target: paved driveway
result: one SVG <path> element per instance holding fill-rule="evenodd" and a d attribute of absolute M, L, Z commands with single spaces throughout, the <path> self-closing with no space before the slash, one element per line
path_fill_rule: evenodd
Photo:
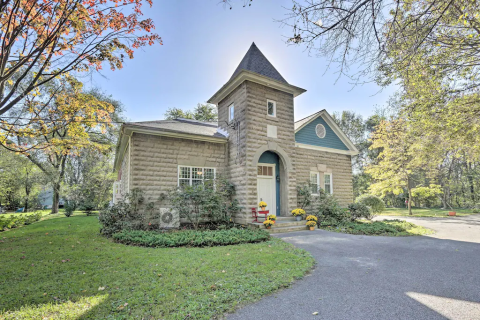
<path fill-rule="evenodd" d="M 402 319 L 480 319 L 480 215 L 467 217 L 435 220 L 418 217 L 415 222 L 438 231 L 437 235 L 432 237 L 390 237 L 356 236 L 319 230 L 278 235 L 286 241 L 309 251 L 316 259 L 317 265 L 310 275 L 296 282 L 289 288 L 260 300 L 239 310 L 234 314 L 228 315 L 227 319 Z"/>

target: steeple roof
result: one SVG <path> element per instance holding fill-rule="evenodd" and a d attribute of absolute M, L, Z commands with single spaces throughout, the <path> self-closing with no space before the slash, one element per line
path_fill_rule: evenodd
<path fill-rule="evenodd" d="M 230 79 L 231 81 L 242 70 L 246 70 L 251 71 L 256 73 L 270 78 L 284 83 L 288 83 L 262 53 L 253 42 L 251 46 L 244 57 L 238 66 Z"/>

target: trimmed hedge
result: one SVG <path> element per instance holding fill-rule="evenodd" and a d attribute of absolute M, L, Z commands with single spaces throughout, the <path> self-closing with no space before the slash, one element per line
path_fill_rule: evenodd
<path fill-rule="evenodd" d="M 19 227 L 24 225 L 28 225 L 38 221 L 42 218 L 42 214 L 40 213 L 33 213 L 35 214 L 27 215 L 11 215 L 8 217 L 4 216 L 0 216 L 0 231 L 4 231 L 10 229 Z"/>
<path fill-rule="evenodd" d="M 113 239 L 117 242 L 130 245 L 135 245 L 149 247 L 174 247 L 187 246 L 196 247 L 219 246 L 232 245 L 246 243 L 254 243 L 268 240 L 270 237 L 269 233 L 263 230 L 256 230 L 232 228 L 225 230 L 201 230 L 203 231 L 188 230 L 168 232 L 159 233 L 154 231 L 132 230 L 126 230 L 113 234 Z"/>
<path fill-rule="evenodd" d="M 351 234 L 360 235 L 394 236 L 407 236 L 431 234 L 434 231 L 403 220 L 396 220 L 386 220 L 370 222 L 360 222 L 362 221 L 346 222 L 340 223 L 336 225 L 321 225 L 320 228 L 331 231 Z"/>

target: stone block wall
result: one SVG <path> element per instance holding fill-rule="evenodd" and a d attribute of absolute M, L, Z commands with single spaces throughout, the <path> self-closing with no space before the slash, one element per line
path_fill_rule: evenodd
<path fill-rule="evenodd" d="M 294 98 L 292 94 L 284 92 L 259 84 L 248 81 L 246 82 L 247 104 L 247 142 L 246 156 L 247 162 L 247 187 L 248 193 L 247 202 L 249 208 L 258 206 L 257 189 L 257 164 L 259 153 L 265 149 L 271 150 L 279 155 L 280 161 L 280 165 L 286 171 L 283 175 L 281 170 L 281 187 L 280 194 L 281 216 L 289 215 L 291 210 L 296 207 L 297 198 L 296 193 L 295 152 L 294 111 Z M 276 117 L 272 117 L 267 115 L 267 100 L 272 100 L 276 102 Z M 267 137 L 267 125 L 273 126 L 277 126 L 277 138 Z"/>
<path fill-rule="evenodd" d="M 317 170 L 310 170 L 320 165 L 325 165 L 327 169 L 331 170 L 333 183 L 333 195 L 338 199 L 341 206 L 346 207 L 348 204 L 353 202 L 353 188 L 352 173 L 351 156 L 349 155 L 339 154 L 321 151 L 296 147 L 296 164 L 297 182 L 298 184 L 307 183 L 310 178 L 310 171 L 319 171 Z"/>
<path fill-rule="evenodd" d="M 156 201 L 161 194 L 178 185 L 178 165 L 205 167 L 215 167 L 217 176 L 225 174 L 226 158 L 226 144 L 190 140 L 144 134 L 134 133 L 131 138 L 130 169 L 130 189 L 139 188 L 145 191 L 146 201 Z"/>
<path fill-rule="evenodd" d="M 118 183 L 119 191 L 115 198 L 115 202 L 116 201 L 124 196 L 129 192 L 130 188 L 130 145 L 128 144 L 124 153 L 124 156 L 122 161 L 121 168 L 119 174 L 119 179 Z"/>
<path fill-rule="evenodd" d="M 246 171 L 247 173 L 246 152 L 247 127 L 248 123 L 246 116 L 247 100 L 246 89 L 246 83 L 242 83 L 218 104 L 218 126 L 227 131 L 229 135 L 227 153 L 228 154 L 226 176 L 236 186 L 236 198 L 239 202 L 239 205 L 245 208 L 248 207 L 247 199 L 248 193 Z M 228 122 L 229 106 L 234 103 L 234 122 Z M 240 221 L 241 217 L 245 218 L 246 213 L 244 212 L 237 217 L 235 221 Z M 244 221 L 239 223 L 246 223 Z"/>

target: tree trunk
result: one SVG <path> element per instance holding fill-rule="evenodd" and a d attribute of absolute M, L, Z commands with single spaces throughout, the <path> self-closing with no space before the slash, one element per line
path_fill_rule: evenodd
<path fill-rule="evenodd" d="M 412 194 L 410 185 L 410 181 L 408 180 L 407 179 L 408 183 L 407 181 L 408 197 L 408 211 L 409 215 L 413 215 L 411 207 L 412 198 Z"/>
<path fill-rule="evenodd" d="M 469 183 L 470 191 L 472 202 L 473 205 L 475 206 L 476 203 L 475 192 L 474 182 L 472 170 L 472 164 L 468 162 L 467 167 L 468 170 L 467 175 Z"/>
<path fill-rule="evenodd" d="M 24 203 L 24 208 L 25 210 L 23 211 L 27 212 L 29 203 L 28 198 L 29 200 L 29 195 L 31 190 L 30 189 L 27 185 L 25 188 L 25 193 L 26 195 Z"/>
<path fill-rule="evenodd" d="M 53 196 L 52 209 L 51 214 L 55 214 L 59 212 L 58 210 L 59 210 L 60 192 L 60 186 L 59 184 L 55 184 L 53 188 Z"/>

